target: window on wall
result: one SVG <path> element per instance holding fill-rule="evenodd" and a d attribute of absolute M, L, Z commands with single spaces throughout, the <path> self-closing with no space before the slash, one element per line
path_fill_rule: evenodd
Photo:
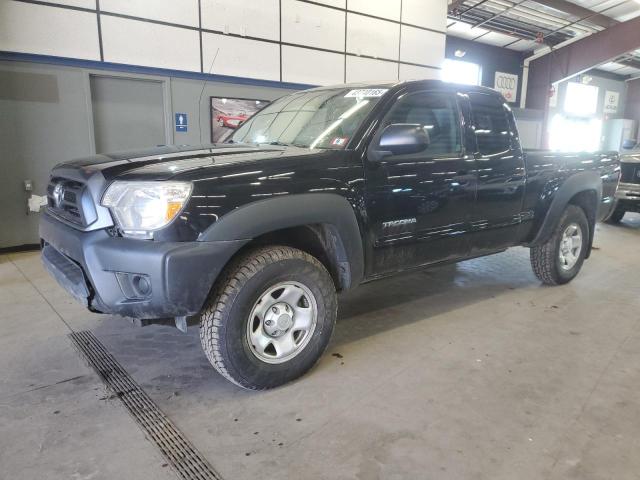
<path fill-rule="evenodd" d="M 445 59 L 443 63 L 442 72 L 442 79 L 446 82 L 471 85 L 481 85 L 481 69 L 480 65 L 473 63 L 464 61 L 449 59 Z"/>
<path fill-rule="evenodd" d="M 573 82 L 569 82 L 567 85 L 564 106 L 564 111 L 569 114 L 583 116 L 588 116 L 596 114 L 598 104 L 599 88 L 596 86 Z"/>

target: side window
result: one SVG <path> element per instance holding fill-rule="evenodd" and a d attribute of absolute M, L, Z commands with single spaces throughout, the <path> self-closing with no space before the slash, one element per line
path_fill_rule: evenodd
<path fill-rule="evenodd" d="M 430 141 L 429 148 L 423 153 L 435 156 L 457 154 L 461 149 L 461 130 L 456 102 L 452 96 L 440 93 L 418 93 L 406 95 L 395 104 L 385 120 L 384 125 L 397 124 L 420 124 L 429 135 Z"/>
<path fill-rule="evenodd" d="M 481 155 L 494 155 L 510 150 L 511 146 L 511 136 L 507 113 L 504 106 L 501 101 L 492 95 L 482 94 L 469 94 L 475 128 L 475 132 L 479 151 Z"/>

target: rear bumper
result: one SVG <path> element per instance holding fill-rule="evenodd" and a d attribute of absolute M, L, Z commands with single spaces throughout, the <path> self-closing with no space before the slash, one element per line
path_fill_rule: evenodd
<path fill-rule="evenodd" d="M 245 244 L 245 240 L 222 242 L 159 242 L 113 237 L 104 230 L 84 232 L 75 229 L 44 213 L 40 222 L 40 235 L 43 246 L 42 259 L 46 268 L 58 282 L 75 298 L 92 311 L 146 319 L 154 319 L 194 315 L 200 312 L 214 281 L 233 254 Z M 138 288 L 141 279 L 148 284 L 149 288 Z"/>

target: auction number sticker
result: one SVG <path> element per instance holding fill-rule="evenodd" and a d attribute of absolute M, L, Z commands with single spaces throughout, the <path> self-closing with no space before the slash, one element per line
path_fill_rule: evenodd
<path fill-rule="evenodd" d="M 389 89 L 356 89 L 348 92 L 345 96 L 345 98 L 348 97 L 366 98 L 379 97 L 383 96 Z"/>

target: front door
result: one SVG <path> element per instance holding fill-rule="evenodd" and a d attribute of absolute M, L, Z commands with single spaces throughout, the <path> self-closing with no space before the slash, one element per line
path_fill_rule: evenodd
<path fill-rule="evenodd" d="M 385 117 L 371 143 L 366 164 L 366 197 L 370 234 L 367 271 L 374 276 L 417 266 L 466 256 L 469 247 L 465 235 L 474 203 L 476 184 L 475 159 L 466 156 L 463 148 L 462 115 L 455 95 L 443 92 L 423 92 L 402 94 Z M 375 162 L 371 153 L 385 127 L 392 124 L 419 124 L 429 135 L 429 146 L 420 153 L 391 155 Z"/>

